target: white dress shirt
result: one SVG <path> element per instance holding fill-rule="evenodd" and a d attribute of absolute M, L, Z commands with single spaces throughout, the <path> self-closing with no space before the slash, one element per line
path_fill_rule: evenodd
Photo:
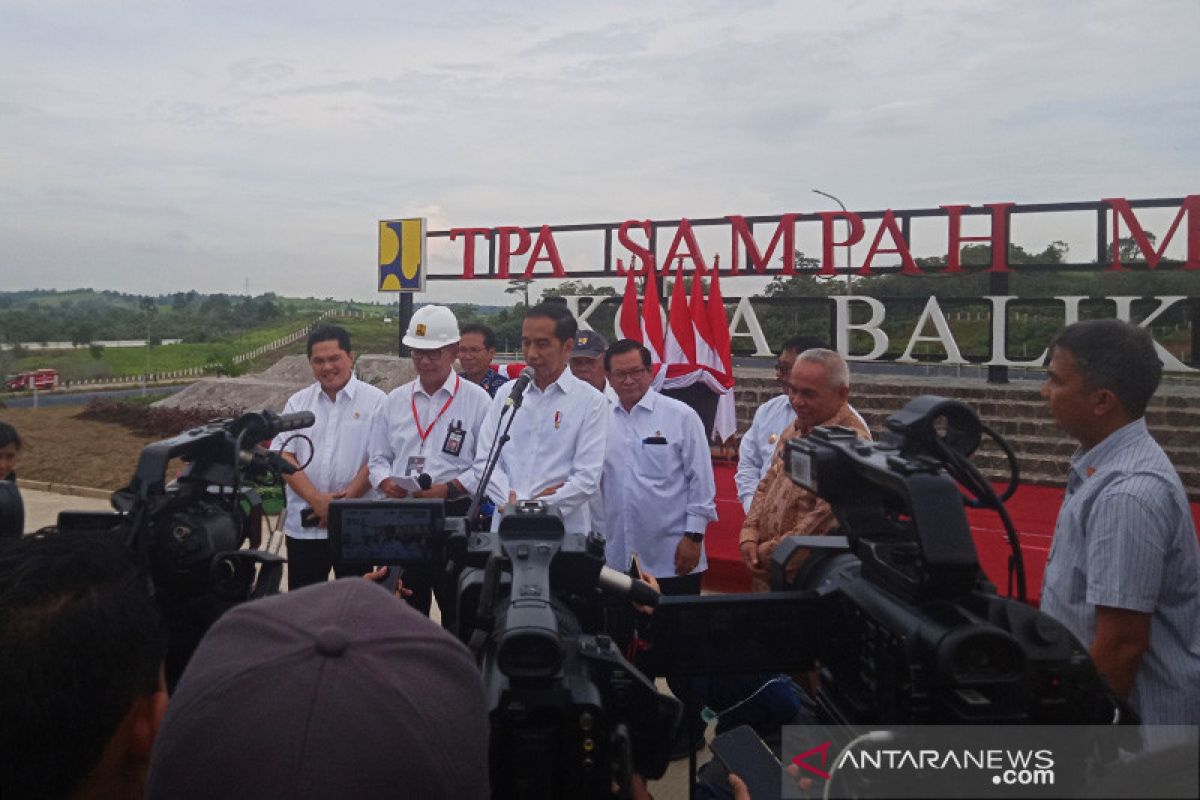
<path fill-rule="evenodd" d="M 759 483 L 770 469 L 772 459 L 779 436 L 797 417 L 786 394 L 781 394 L 764 403 L 756 410 L 750 427 L 743 436 L 739 449 L 738 467 L 735 476 L 738 495 L 747 514 L 750 504 Z"/>
<path fill-rule="evenodd" d="M 285 406 L 284 414 L 310 410 L 316 418 L 314 425 L 309 428 L 282 433 L 271 444 L 272 448 L 293 454 L 300 465 L 305 465 L 304 473 L 317 490 L 323 492 L 336 492 L 345 488 L 366 462 L 371 424 L 385 398 L 385 392 L 352 376 L 332 401 L 317 382 L 292 395 Z M 298 539 L 327 539 L 327 530 L 323 528 L 302 528 L 300 513 L 309 506 L 289 485 L 286 490 L 287 506 L 284 515 L 284 530 L 286 535 Z M 313 445 L 303 439 L 301 435 L 308 437 Z"/>
<path fill-rule="evenodd" d="M 603 479 L 600 486 L 589 502 L 589 513 L 591 517 L 592 529 L 607 536 L 607 527 L 604 514 L 603 487 Z M 603 393 L 610 405 L 619 405 L 619 399 L 610 382 L 606 378 Z"/>
<path fill-rule="evenodd" d="M 612 569 L 628 570 L 631 554 L 636 551 L 644 569 L 656 578 L 675 577 L 675 551 L 684 532 L 704 533 L 709 521 L 716 519 L 714 479 L 711 458 L 703 424 L 695 411 L 684 403 L 651 390 L 628 412 L 619 404 L 612 408 L 603 477 L 605 513 L 607 525 L 606 561 Z M 700 559 L 693 573 L 707 569 L 707 560 L 702 547 Z"/>
<path fill-rule="evenodd" d="M 544 489 L 563 483 L 554 494 L 541 498 L 548 505 L 556 506 L 563 515 L 566 533 L 588 532 L 592 527 L 588 502 L 598 488 L 603 466 L 609 404 L 601 393 L 564 370 L 558 379 L 542 390 L 532 383 L 527 388 L 510 430 L 510 438 L 492 475 L 487 494 L 501 508 L 507 503 L 510 490 L 515 492 L 518 500 L 532 499 Z M 501 386 L 481 427 L 473 472 L 461 481 L 469 491 L 474 491 L 480 481 L 492 442 L 513 411 L 505 405 L 510 391 Z"/>
<path fill-rule="evenodd" d="M 482 387 L 451 372 L 443 384 L 431 395 L 426 393 L 417 379 L 398 387 L 389 393 L 372 425 L 369 448 L 370 483 L 377 488 L 384 478 L 428 474 L 433 483 L 445 483 L 470 470 L 474 461 L 480 427 L 493 400 Z M 452 447 L 451 430 L 464 432 L 456 454 L 447 451 L 448 442 Z M 420 430 L 429 430 L 423 440 Z"/>

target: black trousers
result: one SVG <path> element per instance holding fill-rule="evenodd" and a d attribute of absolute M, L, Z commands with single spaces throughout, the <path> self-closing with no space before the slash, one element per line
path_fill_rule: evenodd
<path fill-rule="evenodd" d="M 288 564 L 288 587 L 289 591 L 301 588 L 305 586 L 327 581 L 331 567 L 338 578 L 363 574 L 369 570 L 369 566 L 333 563 L 331 547 L 327 539 L 302 539 L 286 536 Z"/>

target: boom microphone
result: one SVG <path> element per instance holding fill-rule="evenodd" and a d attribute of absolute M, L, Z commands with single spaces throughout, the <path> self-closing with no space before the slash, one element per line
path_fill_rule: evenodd
<path fill-rule="evenodd" d="M 418 484 L 421 490 L 429 490 L 432 484 L 432 480 L 430 475 L 423 473 L 417 477 Z"/>
<path fill-rule="evenodd" d="M 522 402 L 523 394 L 534 376 L 534 371 L 532 367 L 526 366 L 520 373 L 513 386 L 505 403 L 508 407 L 519 408 Z"/>

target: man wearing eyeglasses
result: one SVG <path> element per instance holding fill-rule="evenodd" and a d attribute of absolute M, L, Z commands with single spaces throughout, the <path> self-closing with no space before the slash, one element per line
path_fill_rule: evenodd
<path fill-rule="evenodd" d="M 496 353 L 496 339 L 494 331 L 488 326 L 480 323 L 470 323 L 460 327 L 461 332 L 458 357 L 462 370 L 462 377 L 484 388 L 490 396 L 494 397 L 498 388 L 505 384 L 510 379 L 491 367 Z"/>
<path fill-rule="evenodd" d="M 782 433 L 797 418 L 787 392 L 789 376 L 798 354 L 810 349 L 827 348 L 826 343 L 813 336 L 794 336 L 784 342 L 774 369 L 776 382 L 784 392 L 764 403 L 756 410 L 750 427 L 742 437 L 735 480 L 739 498 L 745 512 L 749 513 L 751 502 L 759 483 L 766 477 Z M 856 410 L 849 408 L 865 429 L 866 423 Z"/>
<path fill-rule="evenodd" d="M 371 484 L 388 497 L 442 498 L 448 501 L 450 511 L 466 512 L 470 496 L 458 479 L 472 468 L 479 430 L 492 400 L 485 389 L 453 372 L 453 366 L 459 355 L 459 331 L 455 315 L 445 306 L 429 305 L 415 311 L 402 342 L 409 347 L 417 378 L 393 390 L 386 398 L 371 427 L 368 468 Z M 434 578 L 431 572 L 408 567 L 404 574 L 404 587 L 414 592 L 408 601 L 428 615 Z"/>
<path fill-rule="evenodd" d="M 699 594 L 707 563 L 703 545 L 705 528 L 715 517 L 715 486 L 710 453 L 701 419 L 690 406 L 651 390 L 651 358 L 647 349 L 635 341 L 623 339 L 611 345 L 605 356 L 606 372 L 619 401 L 611 407 L 603 478 L 606 531 L 606 561 L 610 567 L 625 571 L 636 552 L 643 571 L 657 578 L 664 594 Z"/>

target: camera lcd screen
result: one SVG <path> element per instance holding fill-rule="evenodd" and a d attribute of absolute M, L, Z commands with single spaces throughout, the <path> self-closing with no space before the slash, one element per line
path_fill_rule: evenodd
<path fill-rule="evenodd" d="M 404 566 L 433 563 L 441 557 L 444 505 L 442 501 L 414 500 L 388 500 L 384 501 L 335 501 L 330 504 L 329 534 L 335 557 L 340 561 L 376 565 L 395 565 Z"/>
<path fill-rule="evenodd" d="M 789 476 L 794 483 L 814 493 L 819 494 L 813 472 L 812 454 L 788 443 L 787 449 Z"/>

